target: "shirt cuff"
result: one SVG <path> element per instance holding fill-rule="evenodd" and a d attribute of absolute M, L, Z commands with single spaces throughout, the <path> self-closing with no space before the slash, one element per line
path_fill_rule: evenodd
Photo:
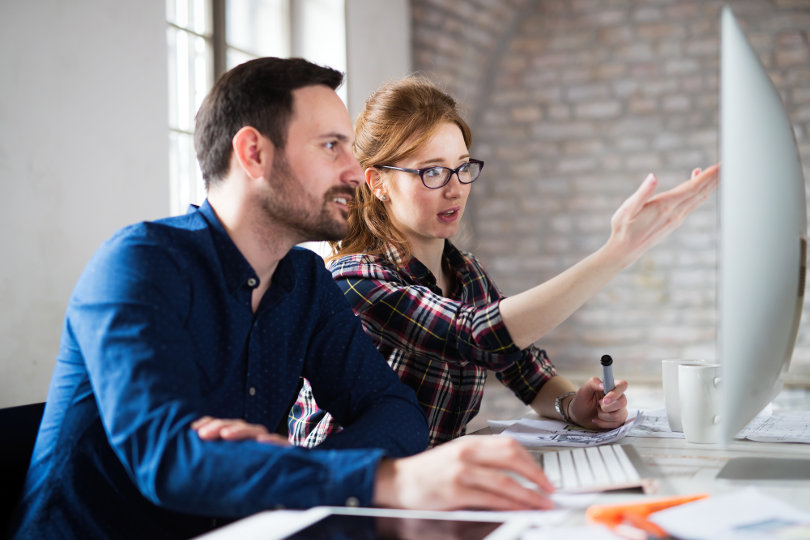
<path fill-rule="evenodd" d="M 326 505 L 341 506 L 360 506 L 367 507 L 372 506 L 376 475 L 379 463 L 386 453 L 380 449 L 371 448 L 362 450 L 329 450 L 327 460 L 330 464 L 325 480 L 322 485 L 322 499 Z"/>

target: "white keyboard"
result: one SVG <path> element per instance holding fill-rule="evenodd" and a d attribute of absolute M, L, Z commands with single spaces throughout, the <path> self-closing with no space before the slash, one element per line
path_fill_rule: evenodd
<path fill-rule="evenodd" d="M 640 474 L 636 464 L 642 466 L 640 458 L 632 446 L 614 444 L 582 448 L 570 448 L 554 452 L 548 451 L 539 455 L 538 460 L 552 484 L 562 493 L 573 493 L 596 492 L 623 489 L 640 488 L 647 492 L 654 492 L 656 485 L 655 481 Z"/>

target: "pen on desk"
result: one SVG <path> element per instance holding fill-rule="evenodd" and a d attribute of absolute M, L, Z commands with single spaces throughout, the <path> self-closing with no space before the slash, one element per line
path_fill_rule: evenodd
<path fill-rule="evenodd" d="M 614 389 L 613 369 L 612 367 L 613 361 L 611 356 L 606 354 L 601 357 L 602 375 L 603 384 L 604 388 L 605 395 Z"/>

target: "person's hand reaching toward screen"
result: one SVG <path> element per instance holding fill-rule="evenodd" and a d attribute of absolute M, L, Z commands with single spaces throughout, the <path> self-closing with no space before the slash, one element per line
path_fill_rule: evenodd
<path fill-rule="evenodd" d="M 659 183 L 655 175 L 649 174 L 636 191 L 615 212 L 611 220 L 611 235 L 605 247 L 615 251 L 622 267 L 628 266 L 680 225 L 689 214 L 707 198 L 716 188 L 719 178 L 719 164 L 715 164 L 704 170 L 697 168 L 692 171 L 691 178 L 665 192 L 654 194 Z"/>

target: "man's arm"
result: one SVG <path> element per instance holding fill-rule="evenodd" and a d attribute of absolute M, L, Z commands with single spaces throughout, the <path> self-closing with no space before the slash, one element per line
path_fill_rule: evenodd
<path fill-rule="evenodd" d="M 320 267 L 319 276 L 323 297 L 319 304 L 325 307 L 321 328 L 311 339 L 304 375 L 309 381 L 319 406 L 330 413 L 343 428 L 340 432 L 331 434 L 318 448 L 327 449 L 352 448 L 382 448 L 389 457 L 407 456 L 426 449 L 428 442 L 427 421 L 412 389 L 402 383 L 364 331 L 359 318 L 355 316 L 328 271 Z"/>
<path fill-rule="evenodd" d="M 211 406 L 204 394 L 202 381 L 208 376 L 196 361 L 193 338 L 184 326 L 186 313 L 177 303 L 186 301 L 182 293 L 188 286 L 181 269 L 175 268 L 167 251 L 144 242 L 132 244 L 126 238 L 104 248 L 79 281 L 69 309 L 69 326 L 85 362 L 109 445 L 139 491 L 156 505 L 193 514 L 238 517 L 276 506 L 303 507 L 326 504 L 342 505 L 350 497 L 370 505 L 374 472 L 383 453 L 379 450 L 321 452 L 250 441 L 203 441 L 190 427 L 193 421 L 207 414 Z"/>

